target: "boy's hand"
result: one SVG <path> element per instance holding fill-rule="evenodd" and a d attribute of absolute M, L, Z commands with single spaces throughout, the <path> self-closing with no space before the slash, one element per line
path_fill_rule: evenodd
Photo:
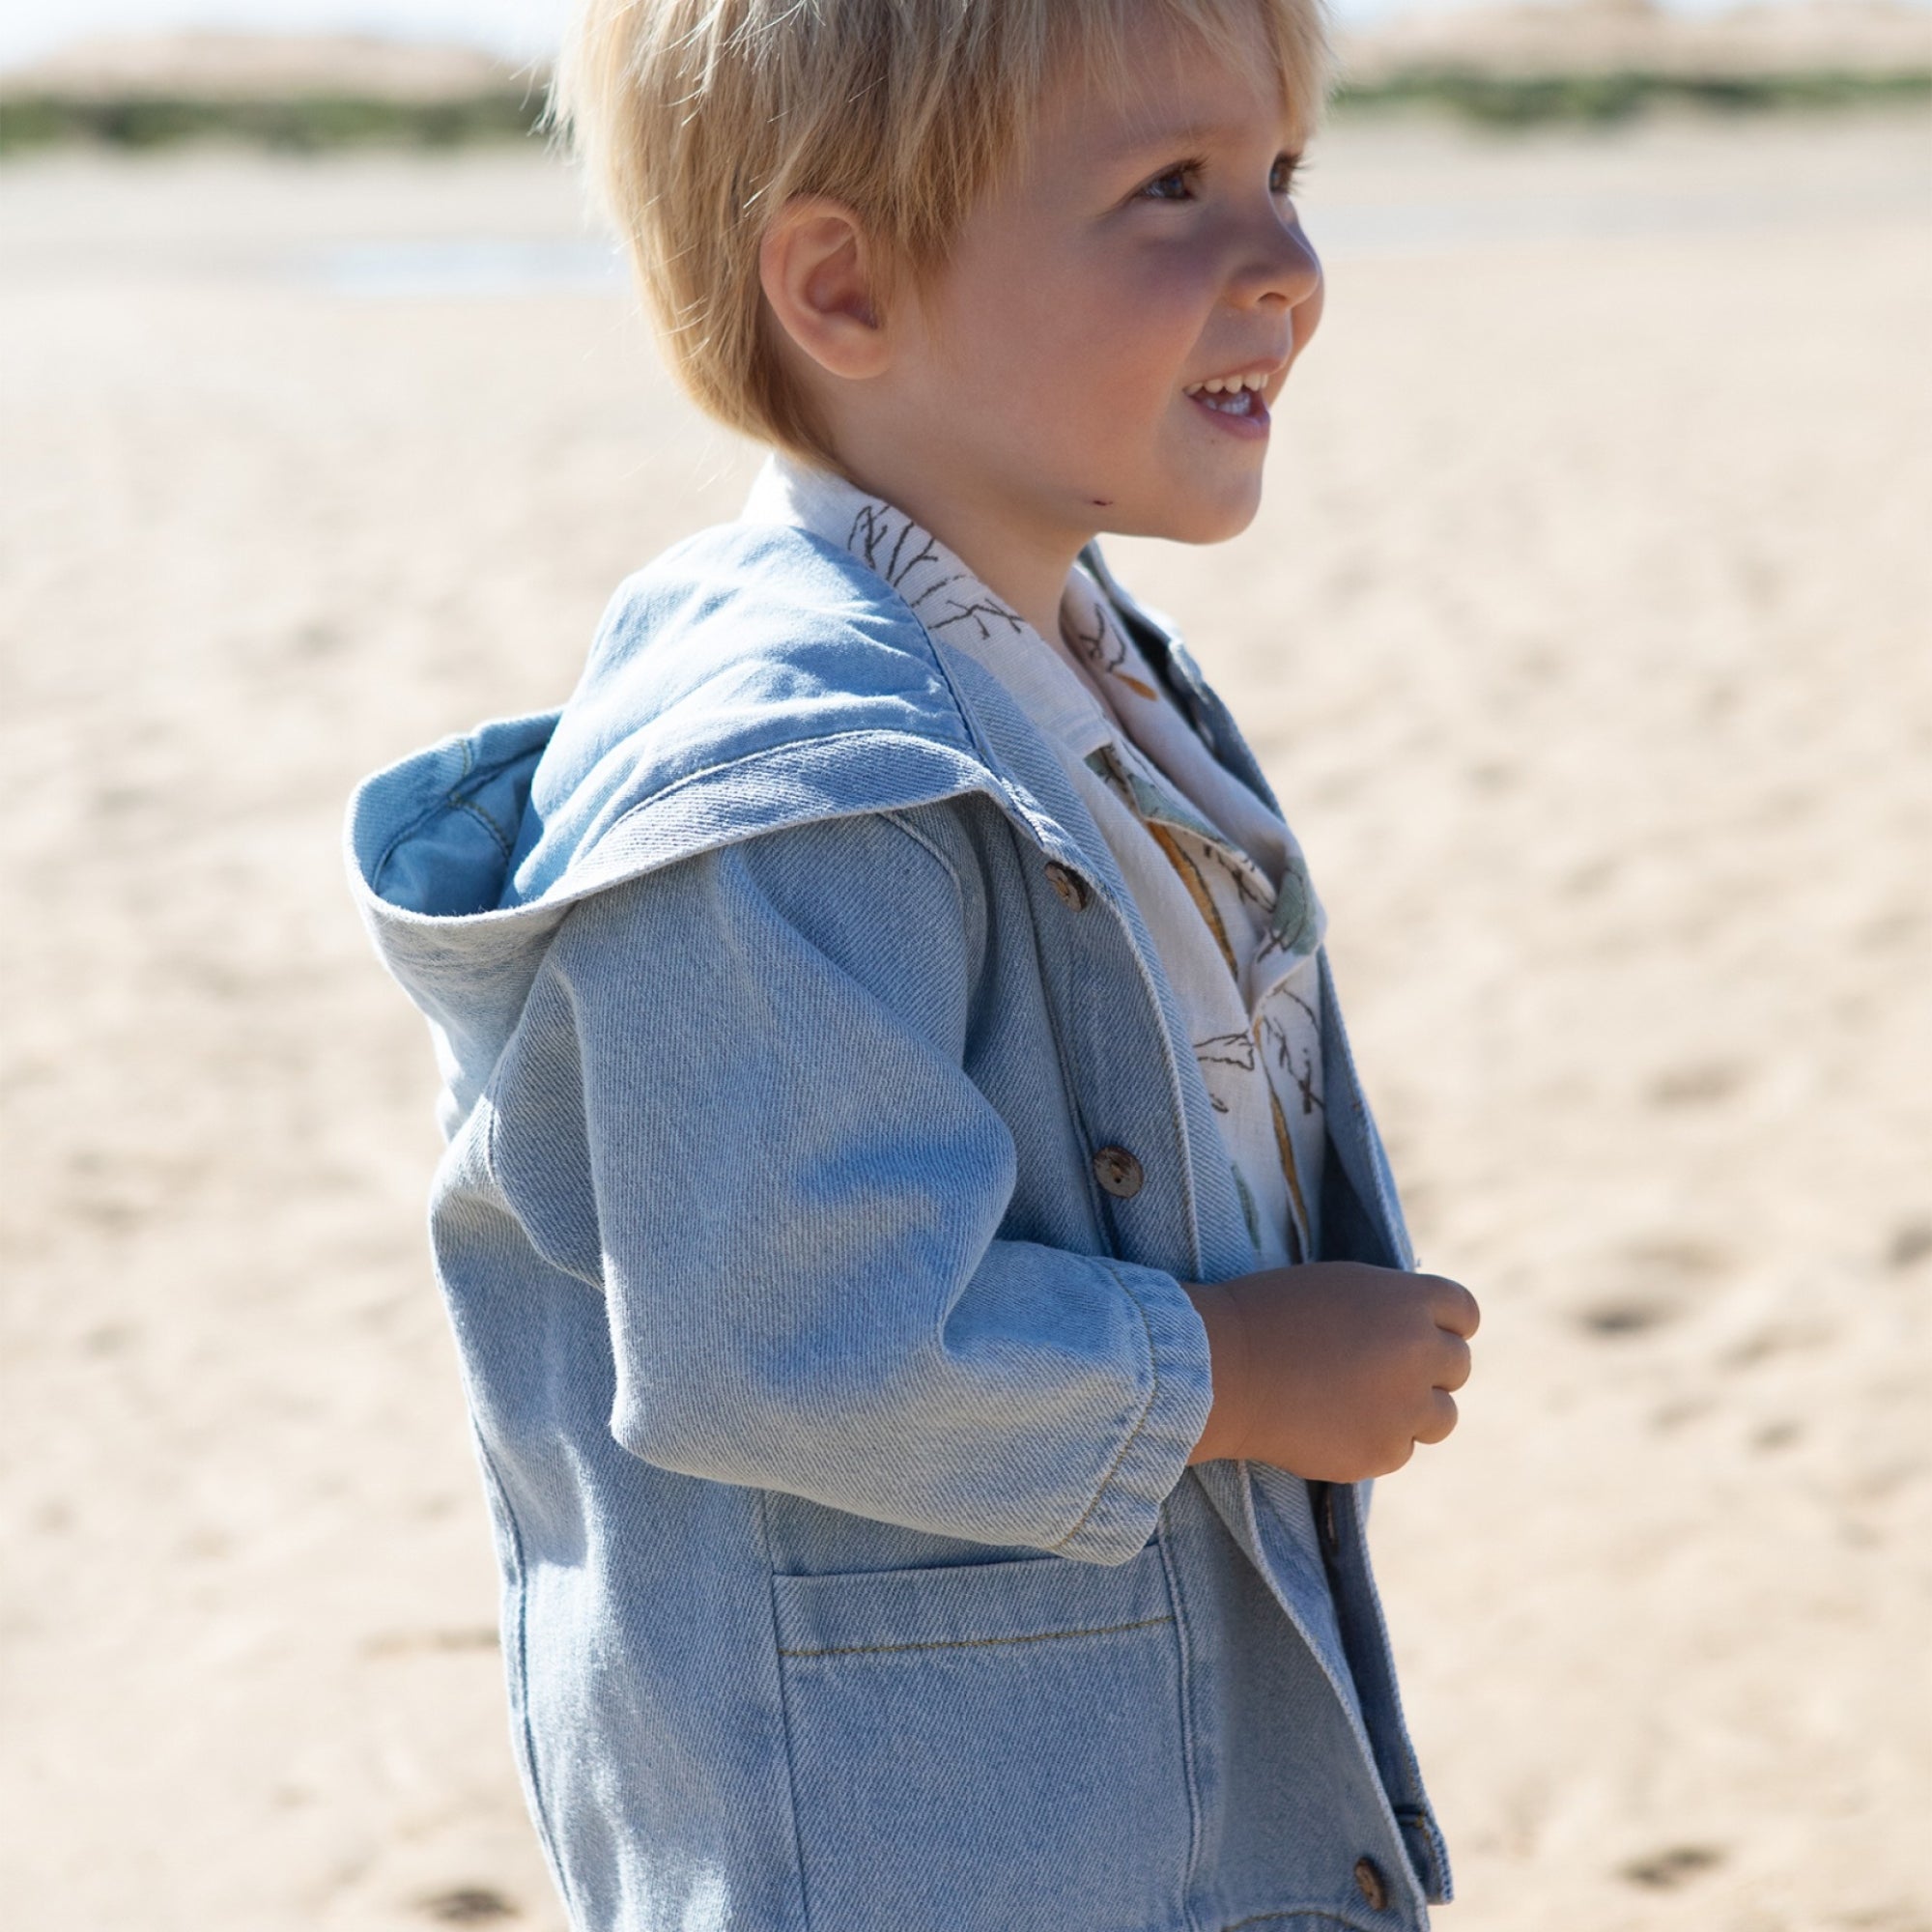
<path fill-rule="evenodd" d="M 1479 1312 L 1472 1294 L 1451 1280 L 1350 1263 L 1318 1263 L 1260 1272 L 1218 1285 L 1187 1289 L 1208 1329 L 1213 1385 L 1211 1415 L 1189 1463 L 1233 1459 L 1267 1462 L 1312 1481 L 1355 1482 L 1390 1473 L 1407 1463 L 1417 1443 L 1438 1443 L 1456 1427 L 1457 1407 L 1451 1393 L 1466 1382 Z"/>

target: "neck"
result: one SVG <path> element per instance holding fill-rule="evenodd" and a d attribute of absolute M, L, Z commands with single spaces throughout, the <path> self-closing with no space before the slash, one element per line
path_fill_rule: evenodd
<path fill-rule="evenodd" d="M 874 459 L 854 464 L 841 458 L 842 472 L 859 488 L 889 502 L 928 530 L 1049 642 L 1060 636 L 1060 608 L 1066 579 L 1081 549 L 1093 534 L 1044 529 L 1017 511 L 1010 498 L 952 480 L 939 481 L 923 468 L 895 459 L 895 452 L 877 452 Z"/>

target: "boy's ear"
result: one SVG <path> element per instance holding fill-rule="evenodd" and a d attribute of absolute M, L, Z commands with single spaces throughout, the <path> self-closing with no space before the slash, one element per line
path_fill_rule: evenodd
<path fill-rule="evenodd" d="M 830 374 L 849 380 L 863 380 L 882 373 L 888 360 L 886 336 L 875 297 L 875 260 L 862 221 L 849 207 L 824 196 L 799 196 L 786 203 L 762 240 L 759 261 L 762 291 L 781 329 L 798 350 Z"/>

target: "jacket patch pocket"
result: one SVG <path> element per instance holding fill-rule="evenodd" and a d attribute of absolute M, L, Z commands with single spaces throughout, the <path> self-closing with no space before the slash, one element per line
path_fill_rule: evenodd
<path fill-rule="evenodd" d="M 916 1927 L 1009 1932 L 1162 1932 L 1179 1918 L 1191 1839 L 1175 1622 L 1159 1548 L 1151 1547 L 1117 1568 L 1051 1557 L 912 1571 L 774 1578 L 801 1848 L 812 1932 L 906 1932 Z"/>

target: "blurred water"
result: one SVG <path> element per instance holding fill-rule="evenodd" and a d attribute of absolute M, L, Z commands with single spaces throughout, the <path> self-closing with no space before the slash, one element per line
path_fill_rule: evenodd
<path fill-rule="evenodd" d="M 298 257 L 294 267 L 298 278 L 336 294 L 366 298 L 489 298 L 533 294 L 609 294 L 624 287 L 626 271 L 617 252 L 607 244 L 579 240 L 439 238 L 333 244 Z"/>
<path fill-rule="evenodd" d="M 1406 202 L 1307 210 L 1303 220 L 1320 253 L 1332 260 L 1437 254 L 1495 245 L 1535 245 L 1661 235 L 1729 234 L 1834 220 L 1857 221 L 1932 212 L 1932 184 L 1903 180 L 1862 185 L 1855 197 L 1832 184 L 1812 188 L 1780 183 L 1754 188 L 1730 186 L 1640 196 L 1613 193 L 1555 193 L 1524 197 Z"/>
<path fill-rule="evenodd" d="M 1321 254 L 1334 261 L 1434 255 L 1492 246 L 1532 246 L 1658 235 L 1726 234 L 1819 221 L 1858 221 L 1932 212 L 1932 186 L 1901 178 L 1861 184 L 1852 196 L 1839 185 L 1698 187 L 1635 197 L 1626 193 L 1556 193 L 1315 207 L 1305 211 L 1304 221 Z M 362 299 L 487 298 L 558 295 L 609 296 L 625 288 L 628 270 L 613 247 L 584 239 L 424 238 L 332 243 L 299 252 L 286 265 L 297 280 L 340 296 Z"/>

